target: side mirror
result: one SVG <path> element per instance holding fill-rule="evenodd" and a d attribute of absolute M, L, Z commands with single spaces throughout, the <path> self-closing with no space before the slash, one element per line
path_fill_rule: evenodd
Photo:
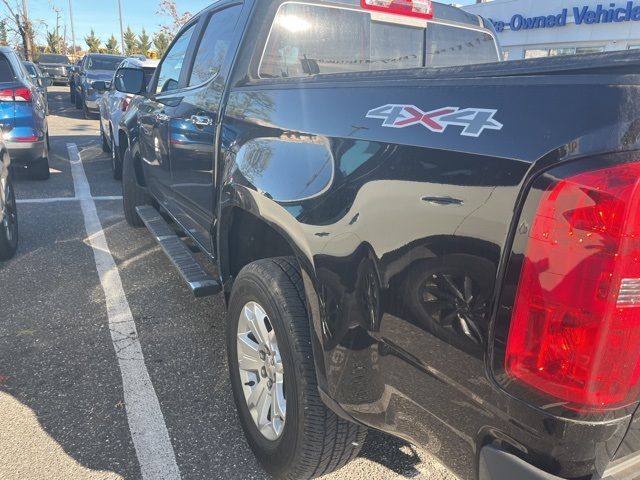
<path fill-rule="evenodd" d="M 51 78 L 47 77 L 39 77 L 38 79 L 38 83 L 39 83 L 41 87 L 48 87 L 53 85 L 53 81 Z"/>
<path fill-rule="evenodd" d="M 95 90 L 104 92 L 105 91 L 108 89 L 105 81 L 94 81 L 92 85 L 92 88 Z"/>
<path fill-rule="evenodd" d="M 142 69 L 134 68 L 121 68 L 117 70 L 114 79 L 114 85 L 116 90 L 123 93 L 138 95 L 143 93 L 145 89 L 145 83 L 144 72 Z"/>

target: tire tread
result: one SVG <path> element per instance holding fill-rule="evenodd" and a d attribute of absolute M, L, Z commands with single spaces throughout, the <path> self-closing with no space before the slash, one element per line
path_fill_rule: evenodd
<path fill-rule="evenodd" d="M 341 468 L 357 456 L 366 436 L 367 429 L 340 417 L 324 405 L 319 394 L 313 357 L 311 334 L 306 306 L 303 282 L 296 260 L 290 257 L 278 257 L 256 261 L 248 267 L 261 270 L 260 275 L 273 275 L 272 267 L 277 267 L 278 271 L 275 276 L 278 280 L 275 294 L 284 296 L 288 301 L 283 302 L 294 321 L 286 322 L 292 340 L 292 346 L 296 351 L 299 362 L 297 370 L 298 378 L 301 384 L 305 400 L 304 430 L 305 434 L 299 449 L 298 458 L 294 461 L 292 470 L 286 473 L 284 477 L 289 480 L 307 479 L 320 477 Z"/>

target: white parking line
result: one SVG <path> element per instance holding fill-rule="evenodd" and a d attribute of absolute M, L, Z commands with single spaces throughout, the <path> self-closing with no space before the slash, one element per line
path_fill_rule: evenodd
<path fill-rule="evenodd" d="M 158 399 L 145 364 L 141 345 L 138 339 L 137 331 L 115 262 L 111 254 L 104 234 L 76 144 L 67 144 L 76 196 L 80 200 L 87 236 L 94 253 L 95 261 L 101 284 L 104 291 L 111 335 L 122 377 L 126 412 L 132 438 L 141 469 L 143 479 L 180 479 L 180 474 Z"/>
<path fill-rule="evenodd" d="M 81 199 L 77 197 L 53 197 L 49 198 L 43 198 L 21 199 L 17 199 L 16 202 L 18 204 L 42 204 L 64 202 L 76 201 L 80 201 Z M 122 196 L 98 196 L 94 197 L 90 197 L 95 201 L 107 201 L 122 200 Z"/>

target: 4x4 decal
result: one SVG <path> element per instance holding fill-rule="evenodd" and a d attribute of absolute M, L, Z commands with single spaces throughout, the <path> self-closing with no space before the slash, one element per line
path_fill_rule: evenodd
<path fill-rule="evenodd" d="M 425 112 L 413 105 L 388 104 L 368 111 L 366 118 L 384 119 L 382 126 L 393 128 L 403 128 L 419 124 L 436 133 L 442 133 L 450 125 L 465 127 L 460 134 L 464 136 L 479 137 L 486 130 L 499 130 L 503 129 L 503 124 L 494 119 L 497 110 L 490 109 L 447 107 Z"/>

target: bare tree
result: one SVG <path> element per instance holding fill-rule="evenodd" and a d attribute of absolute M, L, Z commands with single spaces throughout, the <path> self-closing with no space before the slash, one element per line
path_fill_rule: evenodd
<path fill-rule="evenodd" d="M 5 13 L 6 27 L 8 31 L 20 36 L 25 56 L 27 60 L 33 60 L 33 53 L 34 33 L 32 24 L 29 19 L 25 14 L 17 0 L 12 3 L 10 0 L 1 0 L 4 7 Z"/>
<path fill-rule="evenodd" d="M 180 13 L 177 8 L 175 0 L 159 0 L 158 14 L 169 17 L 172 21 L 168 24 L 160 25 L 160 30 L 164 33 L 171 39 L 173 39 L 183 25 L 191 19 L 193 15 L 191 12 L 187 11 Z"/>

